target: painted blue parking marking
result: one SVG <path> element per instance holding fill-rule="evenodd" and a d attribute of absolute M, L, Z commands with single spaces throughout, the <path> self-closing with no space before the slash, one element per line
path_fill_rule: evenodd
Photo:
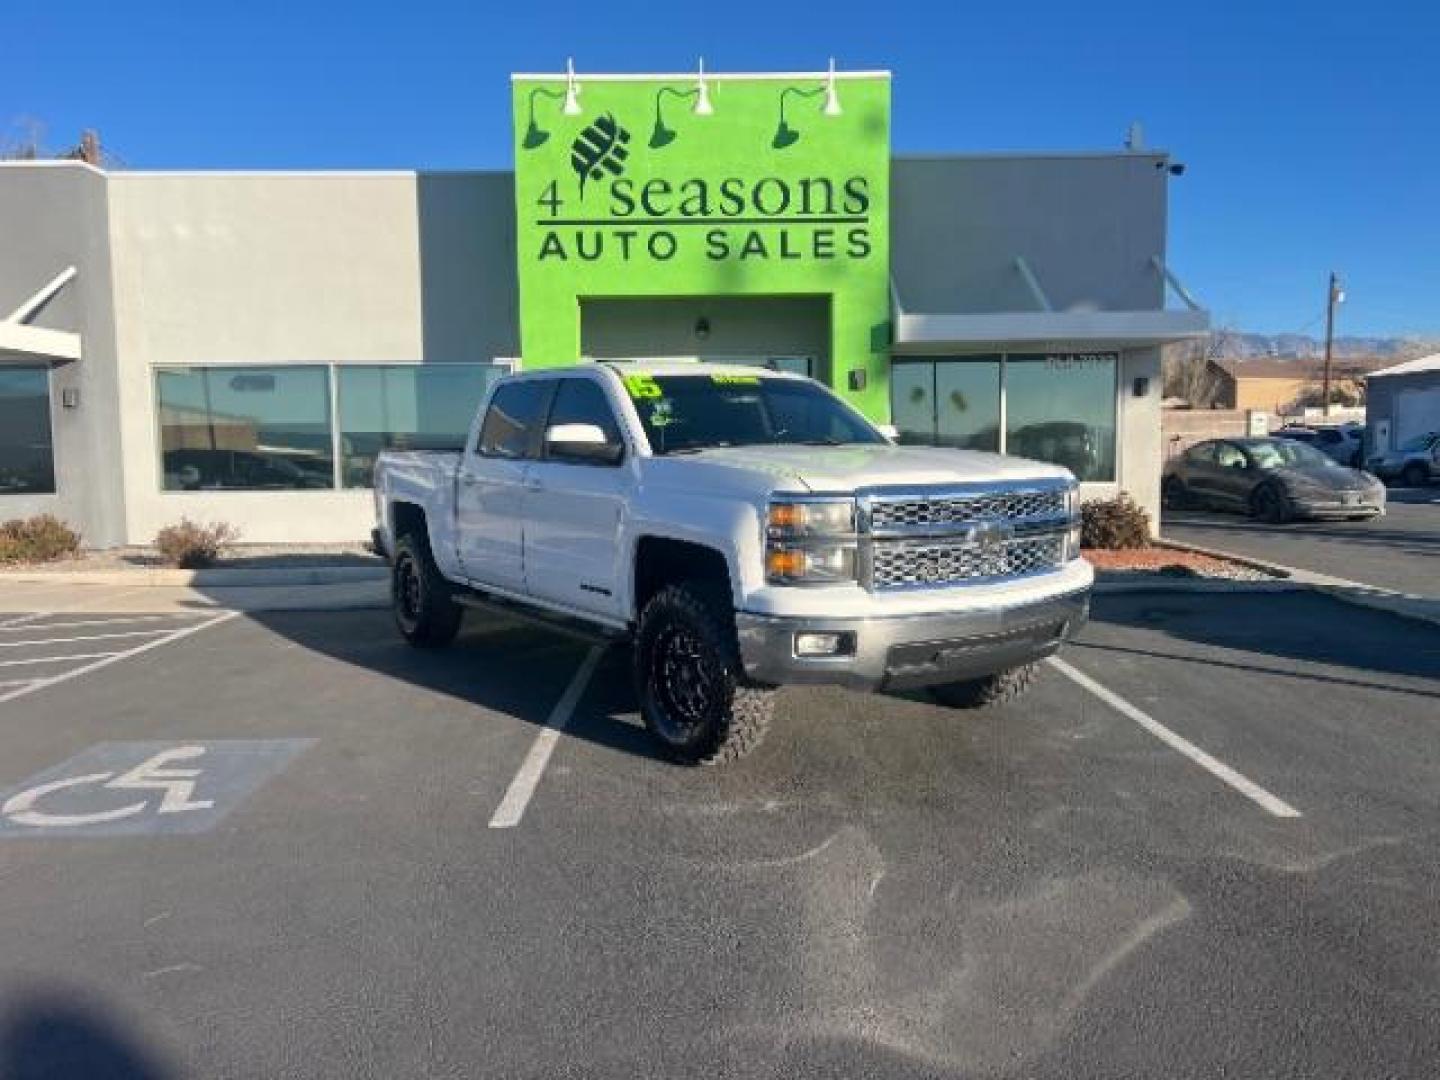
<path fill-rule="evenodd" d="M 204 833 L 218 824 L 316 740 L 307 739 L 106 742 L 98 744 L 0 793 L 0 839 L 19 836 L 62 836 L 97 837 Z"/>

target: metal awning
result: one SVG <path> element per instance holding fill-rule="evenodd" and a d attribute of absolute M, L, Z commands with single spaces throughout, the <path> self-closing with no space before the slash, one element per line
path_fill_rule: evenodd
<path fill-rule="evenodd" d="M 1210 331 L 1207 311 L 1141 311 L 952 313 L 898 313 L 895 319 L 894 352 L 929 351 L 938 348 L 1017 348 L 1041 351 L 1073 351 L 1077 349 L 1121 349 L 1151 346 L 1206 337 Z"/>
<path fill-rule="evenodd" d="M 1129 311 L 1084 310 L 1056 311 L 1034 272 L 1022 255 L 1013 259 L 1014 268 L 1035 304 L 1036 310 L 991 312 L 914 312 L 904 310 L 892 281 L 895 334 L 893 348 L 896 353 L 930 352 L 940 348 L 973 351 L 1015 349 L 1040 351 L 1113 350 L 1159 345 L 1206 337 L 1210 330 L 1209 315 L 1157 255 L 1149 262 L 1185 305 L 1185 310 L 1160 309 Z"/>
<path fill-rule="evenodd" d="M 0 363 L 32 363 L 37 359 L 52 362 L 80 360 L 82 354 L 81 337 L 78 333 L 28 325 L 28 320 L 46 303 L 77 275 L 76 267 L 70 265 L 0 322 Z"/>

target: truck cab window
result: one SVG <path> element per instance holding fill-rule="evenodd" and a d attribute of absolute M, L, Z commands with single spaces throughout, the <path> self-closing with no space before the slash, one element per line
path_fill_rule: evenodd
<path fill-rule="evenodd" d="M 478 451 L 482 456 L 518 459 L 530 455 L 535 432 L 542 420 L 543 410 L 553 381 L 547 380 L 525 380 L 506 384 L 497 390 L 489 405 L 481 429 Z"/>
<path fill-rule="evenodd" d="M 612 409 L 601 387 L 591 380 L 584 378 L 569 378 L 560 380 L 547 424 L 549 429 L 564 425 L 586 425 L 600 428 L 604 435 L 606 445 L 616 447 L 622 446 L 622 437 Z M 572 459 L 547 445 L 544 456 L 552 460 L 566 461 Z"/>

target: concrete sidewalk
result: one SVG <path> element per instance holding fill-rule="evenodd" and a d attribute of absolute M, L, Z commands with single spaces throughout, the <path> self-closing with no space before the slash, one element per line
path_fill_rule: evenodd
<path fill-rule="evenodd" d="M 207 609 L 253 612 L 301 610 L 357 610 L 388 606 L 388 583 L 384 578 L 301 585 L 168 585 L 134 581 L 117 584 L 84 584 L 71 581 L 17 581 L 7 575 L 0 577 L 0 623 L 5 614 L 17 615 L 46 612 L 125 613 L 159 613 Z"/>

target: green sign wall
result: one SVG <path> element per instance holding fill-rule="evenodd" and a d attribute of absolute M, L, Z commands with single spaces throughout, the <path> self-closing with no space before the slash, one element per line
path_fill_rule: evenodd
<path fill-rule="evenodd" d="M 580 299 L 679 296 L 819 296 L 830 298 L 832 381 L 837 389 L 877 420 L 887 417 L 885 368 L 890 336 L 889 255 L 889 80 L 887 76 L 841 77 L 834 85 L 839 112 L 826 108 L 826 77 L 707 79 L 710 115 L 696 114 L 699 91 L 695 80 L 579 80 L 580 115 L 564 114 L 565 79 L 515 79 L 513 86 L 521 346 L 527 368 L 572 364 L 581 356 Z M 855 371 L 866 372 L 863 389 L 848 389 Z"/>

